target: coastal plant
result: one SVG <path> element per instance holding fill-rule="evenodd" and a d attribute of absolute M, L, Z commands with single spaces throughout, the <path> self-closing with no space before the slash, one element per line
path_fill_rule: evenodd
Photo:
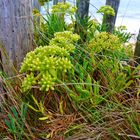
<path fill-rule="evenodd" d="M 115 12 L 113 8 L 111 6 L 107 5 L 103 6 L 99 7 L 101 8 L 97 11 L 97 13 L 101 13 L 105 15 L 110 15 L 115 16 Z"/>
<path fill-rule="evenodd" d="M 71 4 L 64 2 L 66 3 L 60 2 L 62 3 L 57 3 L 55 6 L 54 4 L 50 10 L 52 12 L 46 12 L 45 16 L 44 14 L 43 16 L 39 11 L 35 10 L 33 10 L 33 13 L 35 18 L 39 16 L 40 18 L 40 22 L 39 24 L 37 23 L 34 24 L 35 28 L 34 29 L 35 43 L 40 46 L 41 45 L 45 46 L 43 45 L 49 44 L 49 40 L 50 40 L 54 37 L 54 33 L 58 32 L 62 32 L 68 30 L 70 30 L 71 28 L 69 29 L 70 25 L 71 24 L 71 26 L 74 22 L 74 16 L 76 9 L 76 7 L 74 6 L 69 5 Z M 70 23 L 66 23 L 65 18 L 65 16 L 67 16 L 71 18 L 72 23 L 68 24 Z"/>
<path fill-rule="evenodd" d="M 93 25 L 94 27 L 93 23 L 94 25 L 94 22 L 91 22 L 91 18 L 90 17 L 86 17 L 82 18 L 81 17 L 77 15 L 76 18 L 75 28 L 75 32 L 80 35 L 82 43 L 83 41 L 84 43 L 87 39 L 88 42 L 88 37 L 92 36 L 91 35 L 91 31 L 90 33 L 91 30 L 90 30 Z"/>
<path fill-rule="evenodd" d="M 58 32 L 62 32 L 65 31 L 65 30 L 67 27 L 66 23 L 58 16 L 59 15 L 47 13 L 46 16 L 46 18 L 42 17 L 42 16 L 41 14 L 42 20 L 40 22 L 40 26 L 37 25 L 39 24 L 35 24 L 34 30 L 34 34 L 35 42 L 38 46 L 46 46 L 44 45 L 49 44 L 49 41 L 54 37 L 54 33 Z"/>
<path fill-rule="evenodd" d="M 137 73 L 133 74 L 132 75 L 133 72 L 130 65 L 127 62 L 129 62 L 129 59 L 132 55 L 132 48 L 130 49 L 129 47 L 125 47 L 120 39 L 116 36 L 112 34 L 105 32 L 101 32 L 92 39 L 89 43 L 88 48 L 91 51 L 89 51 L 92 62 L 93 63 L 94 71 L 93 75 L 95 75 L 97 80 L 100 81 L 101 86 L 103 86 L 106 88 L 102 91 L 104 91 L 104 96 L 103 94 L 102 98 L 106 99 L 113 94 L 115 94 L 120 93 L 129 88 L 134 81 L 133 76 Z M 126 63 L 124 66 L 124 62 L 126 62 Z"/>
<path fill-rule="evenodd" d="M 71 98 L 77 102 L 81 102 L 79 103 L 86 101 L 87 101 L 92 97 L 93 93 L 93 86 L 92 77 L 91 77 L 89 72 L 88 74 L 88 70 L 90 73 L 90 65 L 88 61 L 87 62 L 86 57 L 83 62 L 83 64 L 78 64 L 80 63 L 75 64 L 75 69 L 74 73 L 71 73 L 72 77 L 72 82 L 74 85 L 73 84 L 74 90 L 76 92 L 71 92 L 70 94 Z"/>
<path fill-rule="evenodd" d="M 17 139 L 22 140 L 23 138 L 23 136 L 25 136 L 27 140 L 28 139 L 30 138 L 26 135 L 25 130 L 25 122 L 27 111 L 27 105 L 23 103 L 22 102 L 20 113 L 17 111 L 15 107 L 12 107 L 11 110 L 12 113 L 10 114 L 9 112 L 8 117 L 9 120 L 6 120 L 4 121 L 6 126 L 7 126 L 7 128 L 9 132 L 10 133 L 12 134 L 15 140 Z"/>
<path fill-rule="evenodd" d="M 77 9 L 77 7 L 71 5 L 70 3 L 66 2 L 62 3 L 64 2 L 58 2 L 57 4 L 52 6 L 51 10 L 52 14 L 58 16 L 59 20 L 64 21 L 62 22 L 66 23 L 65 18 L 65 16 L 69 17 L 72 23 L 75 21 L 74 18 L 75 13 Z M 67 26 L 69 25 L 68 23 Z"/>
<path fill-rule="evenodd" d="M 90 25 L 87 31 L 88 31 L 87 38 L 90 40 L 94 38 L 99 32 L 102 32 L 102 30 L 100 30 L 100 23 L 95 19 L 90 19 L 89 22 L 90 24 L 88 25 Z"/>
<path fill-rule="evenodd" d="M 104 101 L 114 93 L 115 94 L 119 92 L 122 92 L 130 86 L 133 82 L 131 79 L 132 77 L 127 75 L 126 71 L 130 71 L 130 73 L 132 73 L 131 68 L 132 67 L 128 65 L 126 66 L 123 65 L 123 61 L 127 63 L 127 62 L 132 55 L 132 49 L 124 46 L 123 45 L 120 39 L 116 36 L 112 34 L 106 32 L 103 32 L 96 34 L 93 39 L 89 42 L 88 46 L 82 48 L 79 46 L 77 47 L 77 51 L 79 50 L 80 51 L 75 54 L 74 58 L 74 73 L 71 74 L 73 78 L 71 82 L 74 84 L 73 87 L 72 92 L 70 88 L 69 90 L 71 98 L 77 102 L 87 102 L 91 104 L 98 105 L 102 103 L 102 101 Z M 104 92 L 104 95 L 102 95 L 102 92 Z M 81 57 L 83 58 L 79 58 L 79 56 Z"/>
<path fill-rule="evenodd" d="M 66 32 L 61 32 L 55 33 L 54 38 L 50 41 L 50 45 L 48 46 L 41 46 L 37 48 L 33 51 L 28 53 L 25 58 L 22 64 L 22 66 L 20 72 L 26 72 L 26 77 L 23 82 L 22 87 L 23 87 L 23 91 L 26 91 L 33 88 L 31 87 L 39 85 L 41 91 L 42 90 L 48 91 L 50 89 L 54 90 L 54 85 L 60 80 L 64 78 L 62 78 L 68 70 L 72 69 L 73 66 L 70 60 L 70 52 L 71 54 L 74 50 L 74 42 L 78 41 L 79 37 L 77 34 L 73 34 L 73 33 L 69 31 L 64 31 Z"/>
<path fill-rule="evenodd" d="M 125 43 L 128 42 L 129 42 L 130 38 L 131 40 L 132 35 L 129 31 L 128 33 L 127 30 L 126 26 L 118 26 L 120 27 L 116 27 L 114 30 L 113 34 L 118 37 L 121 41 Z"/>
<path fill-rule="evenodd" d="M 89 43 L 88 47 L 91 51 L 91 56 L 93 56 L 97 54 L 100 55 L 107 55 L 107 57 L 111 57 L 122 60 L 128 59 L 131 55 L 132 57 L 132 48 L 126 47 L 124 45 L 118 37 L 112 34 L 106 32 L 102 32 L 100 33 L 93 38 Z"/>
<path fill-rule="evenodd" d="M 30 52 L 26 56 L 22 64 L 20 72 L 24 74 L 21 76 L 19 81 L 22 81 L 22 91 L 20 88 L 20 84 L 15 86 L 14 88 L 19 90 L 14 91 L 8 83 L 6 86 L 7 91 L 3 94 L 8 96 L 5 101 L 9 103 L 9 96 L 12 102 L 8 107 L 6 103 L 4 110 L 7 117 L 4 116 L 5 123 L 2 127 L 8 131 L 2 134 L 7 137 L 17 139 L 33 139 L 110 139 L 118 139 L 139 138 L 139 113 L 137 112 L 139 108 L 139 103 L 135 103 L 136 98 L 138 101 L 140 92 L 139 87 L 139 65 L 136 69 L 129 64 L 130 60 L 133 56 L 133 53 L 131 45 L 126 46 L 124 43 L 129 38 L 124 34 L 120 34 L 124 31 L 123 27 L 120 28 L 118 33 L 113 32 L 113 34 L 105 32 L 102 25 L 94 20 L 91 20 L 88 16 L 88 24 L 85 19 L 80 21 L 84 34 L 81 35 L 82 39 L 79 41 L 80 37 L 72 32 L 75 25 L 75 24 L 72 20 L 72 24 L 66 24 L 63 18 L 64 14 L 74 14 L 69 11 L 69 5 L 63 7 L 64 3 L 54 8 L 53 14 L 47 13 L 47 18 L 44 18 L 38 11 L 34 11 L 41 16 L 41 24 L 36 25 L 36 31 L 35 42 L 41 46 Z M 14 100 L 27 102 L 23 106 L 19 107 L 20 103 Z M 28 108 L 28 117 L 20 112 L 27 112 L 27 106 Z M 99 12 L 103 12 L 104 8 Z M 115 15 L 111 11 L 112 16 Z M 0 113 L 0 118 L 3 117 Z M 64 30 L 72 30 L 72 31 L 66 31 Z M 12 104 L 14 107 L 9 106 Z"/>
<path fill-rule="evenodd" d="M 39 2 L 42 6 L 46 3 L 52 0 L 39 0 Z"/>
<path fill-rule="evenodd" d="M 104 31 L 109 31 L 110 26 L 109 23 L 107 23 L 109 16 L 112 20 L 115 15 L 115 12 L 113 8 L 109 5 L 104 5 L 106 6 L 101 6 L 99 10 L 98 9 L 97 13 L 101 13 L 103 15 L 103 19 L 101 29 L 106 30 Z"/>

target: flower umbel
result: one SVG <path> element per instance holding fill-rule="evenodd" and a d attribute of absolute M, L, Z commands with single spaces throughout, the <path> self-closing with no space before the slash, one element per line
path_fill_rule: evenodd
<path fill-rule="evenodd" d="M 69 70 L 73 67 L 70 60 L 70 52 L 71 54 L 74 50 L 74 42 L 78 41 L 79 37 L 77 34 L 72 34 L 74 33 L 66 31 L 64 32 L 59 32 L 54 34 L 54 38 L 50 41 L 50 45 L 48 46 L 41 47 L 43 46 L 41 46 L 37 48 L 33 51 L 28 53 L 25 58 L 22 64 L 20 72 L 26 72 L 27 74 L 23 82 L 22 86 L 24 91 L 30 90 L 33 87 L 31 86 L 37 85 L 41 88 L 39 89 L 42 90 L 48 91 L 49 89 L 53 90 L 54 88 L 55 83 L 58 81 L 57 79 L 61 80 L 62 76 L 59 75 L 63 75 Z"/>

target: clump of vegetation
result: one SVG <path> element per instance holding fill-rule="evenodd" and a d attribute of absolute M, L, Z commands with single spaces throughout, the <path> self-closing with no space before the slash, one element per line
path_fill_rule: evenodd
<path fill-rule="evenodd" d="M 9 120 L 5 120 L 5 123 L 7 127 L 9 132 L 14 135 L 14 139 L 19 138 L 17 139 L 22 140 L 22 137 L 25 136 L 27 140 L 28 139 L 29 139 L 27 135 L 26 134 L 24 128 L 25 130 L 25 123 L 24 125 L 27 111 L 27 105 L 23 103 L 22 103 L 20 112 L 18 115 L 18 112 L 15 107 L 12 107 L 11 109 L 12 113 L 10 114 L 9 112 L 8 117 Z"/>
<path fill-rule="evenodd" d="M 127 30 L 126 26 L 118 26 L 120 27 L 116 27 L 114 31 L 114 35 L 115 35 L 120 38 L 121 41 L 124 42 L 124 43 L 129 42 L 130 38 L 131 40 L 132 35 L 129 31 L 128 33 Z"/>
<path fill-rule="evenodd" d="M 66 3 L 59 2 L 58 4 L 53 6 L 52 9 L 52 13 L 58 13 L 56 14 L 63 13 L 64 15 L 67 14 L 72 15 L 76 12 L 77 8 L 74 6 L 69 5 L 71 4 L 64 2 Z"/>
<path fill-rule="evenodd" d="M 43 5 L 48 2 L 52 0 L 39 0 L 39 2 L 42 6 Z"/>
<path fill-rule="evenodd" d="M 110 15 L 115 16 L 115 12 L 113 8 L 111 6 L 107 5 L 105 6 L 101 6 L 99 10 L 98 9 L 97 13 L 101 13 L 105 15 Z"/>
<path fill-rule="evenodd" d="M 96 36 L 95 37 L 94 39 L 90 41 L 89 46 L 93 52 L 98 53 L 104 52 L 106 50 L 116 50 L 120 49 L 122 44 L 121 43 L 118 37 L 116 37 L 116 36 L 106 32 L 103 32 L 101 33 Z"/>
<path fill-rule="evenodd" d="M 90 41 L 88 46 L 91 51 L 91 56 L 93 56 L 97 54 L 100 55 L 98 54 L 113 58 L 114 60 L 114 58 L 120 60 L 126 60 L 133 56 L 132 46 L 131 45 L 126 47 L 125 46 L 122 42 L 122 40 L 116 36 L 112 34 L 106 32 L 103 32 L 99 33 L 99 34 L 95 36 L 95 38 Z"/>
<path fill-rule="evenodd" d="M 74 15 L 76 8 L 67 3 L 58 3 L 58 5 L 52 7 L 52 13 L 47 14 L 47 19 L 42 16 L 36 9 L 33 14 L 41 16 L 41 21 L 39 25 L 35 24 L 35 41 L 39 46 L 27 54 L 22 64 L 20 72 L 24 75 L 18 75 L 15 77 L 6 78 L 1 74 L 2 79 L 8 100 L 5 100 L 2 105 L 2 110 L 4 115 L 0 115 L 1 119 L 0 134 L 2 131 L 1 139 L 8 138 L 15 139 L 30 139 L 28 140 L 37 139 L 74 139 L 101 139 L 111 140 L 115 139 L 133 139 L 140 137 L 140 133 L 139 123 L 140 117 L 138 112 L 139 106 L 139 77 L 140 65 L 136 68 L 132 66 L 133 51 L 131 45 L 126 46 L 125 44 L 130 38 L 129 34 L 123 32 L 126 30 L 122 27 L 116 28 L 112 34 L 105 32 L 101 24 L 96 21 L 89 18 L 85 20 L 80 19 L 81 26 L 84 30 L 78 34 L 74 34 L 75 22 L 72 16 L 71 19 L 71 23 L 67 24 L 64 18 L 65 14 Z M 108 6 L 103 6 L 98 12 L 105 14 L 114 16 L 114 12 L 112 8 Z"/>
<path fill-rule="evenodd" d="M 56 5 L 52 6 L 51 11 L 51 13 L 47 12 L 46 16 L 42 15 L 38 10 L 34 9 L 33 12 L 34 16 L 36 20 L 34 21 L 37 21 L 38 15 L 40 18 L 40 24 L 38 24 L 38 22 L 35 22 L 34 32 L 35 39 L 38 46 L 46 46 L 44 45 L 49 44 L 49 41 L 54 37 L 54 33 L 58 32 L 67 31 L 69 27 L 69 30 L 71 30 L 70 24 L 67 24 L 65 21 L 65 17 L 66 15 L 69 16 L 73 23 L 74 21 L 74 15 L 76 11 L 76 7 L 74 6 L 69 5 L 71 4 L 64 2 L 66 3 L 59 3 Z"/>
<path fill-rule="evenodd" d="M 40 85 L 41 88 L 39 89 L 47 91 L 50 89 L 54 89 L 53 87 L 58 80 L 58 79 L 61 80 L 65 73 L 73 67 L 69 59 L 70 57 L 70 53 L 74 51 L 75 46 L 72 44 L 77 41 L 78 41 L 79 37 L 79 36 L 69 31 L 64 31 L 66 32 L 59 32 L 54 34 L 55 37 L 50 41 L 50 46 L 41 46 L 37 48 L 33 51 L 28 53 L 24 60 L 24 61 L 21 68 L 21 72 L 27 72 L 27 76 L 24 80 L 23 85 L 23 90 L 26 91 L 32 88 L 33 85 Z"/>

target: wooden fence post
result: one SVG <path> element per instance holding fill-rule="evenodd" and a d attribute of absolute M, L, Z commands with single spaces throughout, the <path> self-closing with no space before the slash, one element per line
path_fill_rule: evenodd
<path fill-rule="evenodd" d="M 106 16 L 103 21 L 103 25 L 105 25 L 106 29 L 106 31 L 112 33 L 114 29 L 116 20 L 119 7 L 120 1 L 121 0 L 106 0 L 106 5 L 110 5 L 114 10 L 115 12 L 115 16 L 109 15 Z"/>
<path fill-rule="evenodd" d="M 76 16 L 76 17 L 75 32 L 80 35 L 82 40 L 86 40 L 87 35 L 88 21 L 89 8 L 90 0 L 76 0 L 77 9 Z"/>
<path fill-rule="evenodd" d="M 89 11 L 89 6 L 90 0 L 77 0 L 76 2 L 77 4 L 77 9 L 78 7 L 77 12 L 76 14 L 81 18 L 85 18 L 88 17 Z"/>
<path fill-rule="evenodd" d="M 24 57 L 25 57 L 26 53 L 32 50 L 32 33 L 33 29 L 32 18 L 32 1 L 30 0 L 0 0 L 0 45 L 1 43 L 3 47 L 0 46 L 0 50 L 2 58 L 2 63 L 3 69 L 6 73 L 10 75 L 14 75 L 13 70 L 13 65 L 16 70 L 19 70 Z"/>
<path fill-rule="evenodd" d="M 135 50 L 134 55 L 135 60 L 137 64 L 136 65 L 140 64 L 140 30 L 139 28 L 139 33 L 137 39 Z"/>

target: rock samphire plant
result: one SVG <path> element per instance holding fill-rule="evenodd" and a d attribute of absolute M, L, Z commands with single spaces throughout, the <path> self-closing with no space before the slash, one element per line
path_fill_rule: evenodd
<path fill-rule="evenodd" d="M 22 64 L 20 72 L 22 73 L 26 73 L 26 77 L 24 79 L 22 84 L 23 90 L 24 92 L 29 90 L 32 89 L 33 86 L 36 86 L 40 88 L 40 90 L 44 90 L 47 91 L 50 89 L 54 90 L 54 86 L 59 80 L 60 82 L 65 73 L 73 67 L 71 62 L 70 59 L 70 53 L 74 52 L 74 47 L 75 49 L 74 42 L 75 42 L 79 40 L 79 36 L 77 34 L 73 34 L 73 33 L 69 31 L 65 31 L 63 32 L 58 32 L 54 34 L 54 37 L 50 42 L 48 46 L 41 46 L 37 48 L 33 51 L 29 52 L 26 56 Z"/>

